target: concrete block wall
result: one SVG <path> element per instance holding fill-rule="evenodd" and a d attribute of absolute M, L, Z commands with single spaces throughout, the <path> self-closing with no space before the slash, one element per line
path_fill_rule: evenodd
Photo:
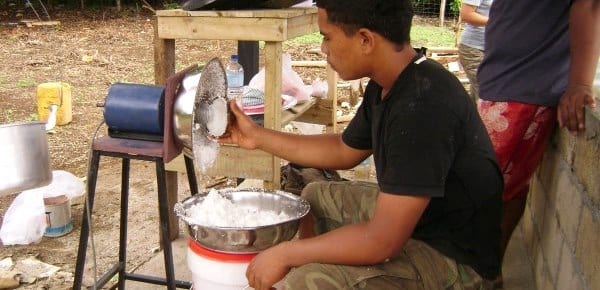
<path fill-rule="evenodd" d="M 595 109 L 586 109 L 586 133 L 574 137 L 564 129 L 557 129 L 545 153 L 543 160 L 534 177 L 521 227 L 529 256 L 532 262 L 536 287 L 540 290 L 600 290 L 600 100 L 597 100 L 599 106 Z"/>

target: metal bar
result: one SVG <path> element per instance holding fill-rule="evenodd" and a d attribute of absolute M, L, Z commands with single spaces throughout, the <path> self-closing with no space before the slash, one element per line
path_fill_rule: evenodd
<path fill-rule="evenodd" d="M 136 155 L 118 152 L 104 151 L 97 150 L 103 155 L 106 156 L 122 158 L 133 159 L 147 161 L 153 161 L 158 160 L 156 159 L 161 157 L 143 155 Z"/>
<path fill-rule="evenodd" d="M 169 237 L 170 231 L 169 214 L 166 184 L 166 179 L 163 158 L 156 159 L 156 171 L 158 190 L 159 216 L 161 243 L 163 249 L 165 270 L 167 283 L 166 285 L 169 290 L 176 290 L 172 250 L 171 242 Z"/>
<path fill-rule="evenodd" d="M 43 0 L 38 0 L 49 22 L 50 19 L 51 21 L 50 16 L 45 6 L 42 1 Z"/>
<path fill-rule="evenodd" d="M 33 5 L 30 1 L 31 0 L 26 0 L 26 6 L 29 6 L 37 17 L 39 21 L 40 20 L 41 22 L 41 19 L 38 13 Z"/>
<path fill-rule="evenodd" d="M 125 265 L 121 263 L 116 263 L 113 267 L 103 274 L 97 281 L 92 288 L 93 289 L 100 289 L 118 273 L 120 272 L 120 270 L 125 268 Z"/>
<path fill-rule="evenodd" d="M 92 213 L 96 185 L 99 165 L 100 155 L 99 151 L 93 151 L 88 171 L 87 184 L 87 200 L 84 201 L 88 206 L 84 205 L 78 250 L 73 285 L 73 289 L 80 289 L 82 285 L 83 274 L 85 263 L 86 252 L 88 243 L 90 221 L 88 219 L 88 207 L 90 217 Z"/>
<path fill-rule="evenodd" d="M 118 280 L 118 288 L 121 290 L 125 290 L 125 271 L 126 261 L 127 239 L 128 208 L 129 183 L 130 167 L 130 159 L 126 158 L 122 158 L 122 163 L 121 193 L 120 233 L 119 236 L 119 262 L 124 266 L 120 268 Z"/>
<path fill-rule="evenodd" d="M 189 157 L 184 155 L 184 158 L 187 175 L 191 193 L 191 195 L 196 195 L 198 192 L 198 185 L 195 173 L 195 168 L 193 162 L 193 160 Z"/>
<path fill-rule="evenodd" d="M 161 277 L 151 276 L 143 274 L 131 273 L 126 273 L 125 276 L 127 280 L 131 280 L 134 281 L 147 283 L 159 285 L 165 285 L 167 284 L 166 279 Z M 179 288 L 183 288 L 188 289 L 192 286 L 191 282 L 187 281 L 175 280 L 176 287 Z"/>

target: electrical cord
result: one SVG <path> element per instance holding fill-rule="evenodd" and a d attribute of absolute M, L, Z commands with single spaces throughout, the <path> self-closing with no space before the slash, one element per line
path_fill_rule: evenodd
<path fill-rule="evenodd" d="M 89 192 L 89 186 L 86 185 L 85 196 L 85 200 L 86 216 L 88 223 L 89 235 L 90 243 L 92 250 L 93 277 L 94 281 L 93 290 L 97 289 L 98 276 L 97 271 L 97 261 L 96 250 L 94 240 L 93 229 L 92 224 L 93 224 L 91 211 L 90 207 Z M 93 143 L 97 136 L 99 130 L 105 122 L 102 120 L 96 128 L 93 134 L 90 144 L 88 153 L 87 172 L 89 172 L 91 166 L 91 162 L 93 149 Z M 89 176 L 87 176 L 87 182 L 89 182 Z M 84 266 L 85 264 L 85 258 L 84 260 Z"/>

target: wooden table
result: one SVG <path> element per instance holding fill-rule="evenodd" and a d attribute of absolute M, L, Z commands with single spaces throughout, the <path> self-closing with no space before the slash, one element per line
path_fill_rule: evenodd
<path fill-rule="evenodd" d="M 336 86 L 337 76 L 331 68 L 327 66 L 328 98 L 324 100 L 313 100 L 306 104 L 299 105 L 282 113 L 281 104 L 282 72 L 282 43 L 289 39 L 318 31 L 316 7 L 298 8 L 263 10 L 217 11 L 205 11 L 163 10 L 156 11 L 155 34 L 155 84 L 164 84 L 167 77 L 175 72 L 175 39 L 221 40 L 264 41 L 265 73 L 265 102 L 264 127 L 280 131 L 284 123 L 295 120 L 327 125 L 329 129 L 335 131 L 337 99 Z M 280 173 L 281 159 L 260 150 L 247 150 L 234 146 L 221 146 L 215 165 L 204 174 L 212 176 L 225 176 L 265 180 L 265 188 L 276 189 L 280 187 Z M 184 172 L 183 158 L 181 156 L 167 164 L 170 198 L 176 201 L 177 186 L 176 172 Z"/>

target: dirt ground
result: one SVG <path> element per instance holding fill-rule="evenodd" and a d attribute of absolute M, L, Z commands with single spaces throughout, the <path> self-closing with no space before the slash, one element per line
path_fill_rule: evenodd
<path fill-rule="evenodd" d="M 60 20 L 60 25 L 38 26 L 28 27 L 24 25 L 9 24 L 9 15 L 0 13 L 0 124 L 37 120 L 36 89 L 38 84 L 59 81 L 72 85 L 72 101 L 73 119 L 70 124 L 57 127 L 47 135 L 52 169 L 68 171 L 85 181 L 90 144 L 97 130 L 98 136 L 106 134 L 107 129 L 105 125 L 99 127 L 103 118 L 103 109 L 96 104 L 102 103 L 111 84 L 117 82 L 154 84 L 153 57 L 153 38 L 152 15 L 150 11 L 125 11 L 118 14 L 111 10 L 83 12 L 81 11 L 53 11 L 53 20 Z M 155 171 L 153 163 L 133 160 L 130 185 L 128 247 L 128 269 L 134 269 L 155 255 L 158 247 L 158 218 Z M 22 246 L 0 246 L 0 260 L 9 257 L 17 261 L 33 256 L 43 262 L 60 267 L 60 271 L 49 278 L 42 278 L 31 284 L 22 284 L 20 289 L 70 289 L 74 271 L 83 205 L 82 198 L 76 198 L 71 208 L 73 225 L 73 231 L 61 237 L 44 237 L 39 243 Z M 120 179 L 120 163 L 115 158 L 103 158 L 101 162 L 95 203 L 93 232 L 98 272 L 102 272 L 117 259 Z M 237 50 L 236 42 L 231 41 L 200 41 L 178 40 L 176 44 L 176 65 L 177 71 L 193 63 L 203 63 L 214 57 L 219 57 L 224 61 Z M 286 44 L 283 51 L 291 54 L 293 60 L 320 60 L 322 56 L 309 52 L 319 45 Z M 295 68 L 306 84 L 318 77 L 325 79 L 324 69 Z M 16 195 L 0 197 L 0 214 L 4 214 Z M 190 195 L 185 176 L 181 175 L 179 190 L 180 199 Z M 212 186 L 219 177 L 199 177 L 201 189 Z M 234 180 L 226 180 L 216 186 L 231 186 Z M 92 274 L 92 264 L 89 259 L 85 271 Z M 347 95 L 342 91 L 339 96 L 343 100 Z M 182 225 L 179 230 L 184 234 Z"/>

